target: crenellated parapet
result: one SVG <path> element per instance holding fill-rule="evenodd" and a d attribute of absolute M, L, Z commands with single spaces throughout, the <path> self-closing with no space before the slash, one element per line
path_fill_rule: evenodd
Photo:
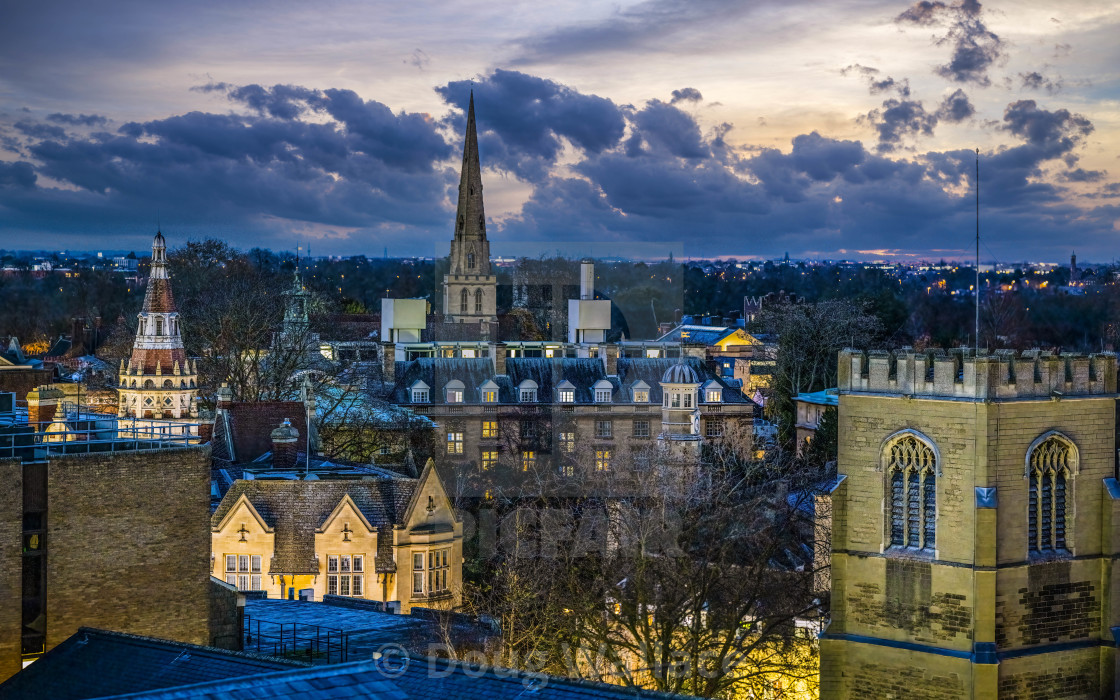
<path fill-rule="evenodd" d="M 840 393 L 873 393 L 989 401 L 1031 398 L 1053 398 L 1110 395 L 1116 393 L 1117 375 L 1117 357 L 1113 352 L 1087 355 L 1070 353 L 1056 355 L 1046 351 L 1030 350 L 1020 354 L 1010 350 L 976 354 L 971 348 L 919 352 L 907 349 L 892 352 L 845 349 L 839 353 L 838 386 Z"/>

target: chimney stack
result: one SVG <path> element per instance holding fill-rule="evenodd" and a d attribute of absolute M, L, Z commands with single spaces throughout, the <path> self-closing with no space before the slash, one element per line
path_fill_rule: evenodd
<path fill-rule="evenodd" d="M 223 383 L 217 392 L 217 410 L 227 410 L 230 408 L 232 401 L 232 391 L 226 382 Z"/>
<path fill-rule="evenodd" d="M 580 264 L 580 300 L 591 300 L 595 298 L 595 281 L 594 264 L 591 259 L 583 259 Z"/>
<path fill-rule="evenodd" d="M 391 384 L 395 382 L 395 342 L 381 342 L 383 381 Z"/>
<path fill-rule="evenodd" d="M 617 368 L 619 353 L 619 345 L 611 343 L 604 346 L 605 354 L 605 371 L 608 376 L 617 376 L 618 372 Z"/>
<path fill-rule="evenodd" d="M 508 350 L 506 344 L 502 342 L 497 342 L 492 345 L 494 368 L 495 375 L 504 375 L 507 373 L 506 368 L 506 362 Z"/>
<path fill-rule="evenodd" d="M 289 419 L 285 418 L 282 424 L 271 432 L 273 468 L 279 470 L 290 470 L 295 468 L 297 459 L 298 449 L 299 433 L 291 424 Z"/>
<path fill-rule="evenodd" d="M 28 422 L 36 431 L 40 430 L 39 423 L 49 423 L 55 420 L 59 399 L 64 396 L 63 392 L 48 385 L 42 385 L 27 393 L 28 413 Z M 41 427 L 45 431 L 45 426 Z"/>

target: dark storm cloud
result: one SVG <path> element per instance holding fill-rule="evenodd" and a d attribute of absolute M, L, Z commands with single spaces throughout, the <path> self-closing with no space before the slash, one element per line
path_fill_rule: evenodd
<path fill-rule="evenodd" d="M 959 3 L 949 4 L 938 1 L 922 0 L 897 16 L 895 20 L 897 24 L 920 26 L 946 26 L 946 32 L 936 38 L 937 45 L 951 45 L 952 52 L 948 63 L 936 67 L 935 72 L 945 78 L 957 82 L 988 86 L 990 82 L 987 72 L 990 67 L 1005 56 L 1005 45 L 999 36 L 987 28 L 981 17 L 981 4 L 976 0 L 963 0 Z"/>
<path fill-rule="evenodd" d="M 681 158 L 703 158 L 711 155 L 711 150 L 704 141 L 699 127 L 694 118 L 672 105 L 656 100 L 651 100 L 645 107 L 632 115 L 632 121 L 635 127 L 635 136 L 640 136 L 647 147 Z"/>
<path fill-rule="evenodd" d="M 23 120 L 12 125 L 15 129 L 28 136 L 39 139 L 53 138 L 54 139 L 62 139 L 66 138 L 66 134 L 65 130 L 57 126 L 43 124 L 31 121 Z"/>
<path fill-rule="evenodd" d="M 46 120 L 57 123 L 78 126 L 102 126 L 108 123 L 108 119 L 103 116 L 92 114 L 79 114 L 54 113 L 46 115 Z"/>
<path fill-rule="evenodd" d="M 694 88 L 688 87 L 681 89 L 672 91 L 670 104 L 675 104 L 682 101 L 689 102 L 697 102 L 703 99 L 700 91 Z"/>
<path fill-rule="evenodd" d="M 556 161 L 566 139 L 578 148 L 590 154 L 596 154 L 617 144 L 622 137 L 625 127 L 625 120 L 621 110 L 609 99 L 580 93 L 553 81 L 515 71 L 499 70 L 477 81 L 455 81 L 436 89 L 444 100 L 460 110 L 451 122 L 458 134 L 462 133 L 465 123 L 465 112 L 472 88 L 476 98 L 476 117 L 486 163 L 509 171 L 531 181 L 539 180 Z"/>
<path fill-rule="evenodd" d="M 1003 120 L 1003 128 L 1011 133 L 1024 139 L 1030 146 L 1038 148 L 1049 158 L 1055 158 L 1071 150 L 1093 131 L 1093 124 L 1082 115 L 1073 114 L 1065 108 L 1052 111 L 1039 108 L 1034 100 L 1021 100 L 1009 104 L 1005 110 Z"/>
<path fill-rule="evenodd" d="M 1021 85 L 1022 89 L 1039 90 L 1043 90 L 1052 94 L 1060 91 L 1063 86 L 1063 82 L 1061 78 L 1055 80 L 1051 79 L 1036 71 L 1026 73 L 1020 73 Z"/>
<path fill-rule="evenodd" d="M 926 111 L 921 101 L 891 98 L 883 102 L 881 108 L 870 111 L 861 120 L 873 126 L 878 134 L 878 150 L 885 152 L 893 151 L 901 146 L 904 138 L 919 134 L 931 136 L 938 121 L 938 115 Z"/>
<path fill-rule="evenodd" d="M 267 219 L 351 227 L 407 224 L 411 226 L 437 225 L 445 213 L 443 194 L 454 175 L 444 165 L 454 151 L 441 137 L 439 125 L 423 115 L 393 111 L 378 102 L 364 101 L 345 89 L 320 91 L 290 86 L 223 86 L 231 99 L 254 110 L 255 114 L 191 112 L 153 121 L 124 123 L 115 133 L 96 132 L 86 137 L 63 138 L 60 127 L 28 128 L 38 140 L 29 146 L 27 160 L 4 166 L 0 184 L 32 189 L 15 195 L 12 186 L 0 191 L 1 218 L 15 225 L 52 226 L 62 230 L 88 220 L 117 225 L 158 207 L 166 216 L 187 224 L 219 223 L 250 228 Z M 69 186 L 61 189 L 36 184 L 36 174 Z M 315 119 L 299 118 L 313 111 Z"/>
<path fill-rule="evenodd" d="M 1062 180 L 1068 182 L 1081 182 L 1085 183 L 1101 181 L 1107 174 L 1105 171 L 1095 170 L 1085 170 L 1081 167 L 1076 169 L 1061 173 L 1057 176 Z"/>
<path fill-rule="evenodd" d="M 941 120 L 952 122 L 960 122 L 970 117 L 975 113 L 975 109 L 968 96 L 962 89 L 958 89 L 944 98 L 936 113 L 937 117 Z"/>

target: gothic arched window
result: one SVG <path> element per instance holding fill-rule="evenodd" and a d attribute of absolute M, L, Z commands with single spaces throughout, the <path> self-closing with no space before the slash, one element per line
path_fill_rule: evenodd
<path fill-rule="evenodd" d="M 475 314 L 481 314 L 483 311 L 483 292 L 480 288 L 475 291 Z"/>
<path fill-rule="evenodd" d="M 468 292 L 466 289 L 462 289 L 460 297 L 460 314 L 468 314 Z"/>
<path fill-rule="evenodd" d="M 1030 553 L 1065 551 L 1067 547 L 1066 540 L 1067 490 L 1069 480 L 1075 470 L 1077 457 L 1076 449 L 1071 442 L 1055 434 L 1051 434 L 1038 441 L 1029 452 L 1027 460 L 1027 477 L 1029 484 L 1028 507 L 1028 545 Z"/>
<path fill-rule="evenodd" d="M 889 489 L 890 545 L 914 549 L 933 550 L 936 545 L 936 500 L 937 454 L 932 446 L 911 433 L 905 433 L 887 445 L 885 457 Z"/>

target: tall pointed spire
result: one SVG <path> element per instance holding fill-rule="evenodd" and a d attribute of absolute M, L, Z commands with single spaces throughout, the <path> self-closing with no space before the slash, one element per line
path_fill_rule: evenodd
<path fill-rule="evenodd" d="M 474 106 L 473 93 L 472 89 L 468 106 L 466 136 L 464 146 L 455 230 L 455 239 L 485 239 L 485 215 L 483 201 L 483 193 Z"/>

